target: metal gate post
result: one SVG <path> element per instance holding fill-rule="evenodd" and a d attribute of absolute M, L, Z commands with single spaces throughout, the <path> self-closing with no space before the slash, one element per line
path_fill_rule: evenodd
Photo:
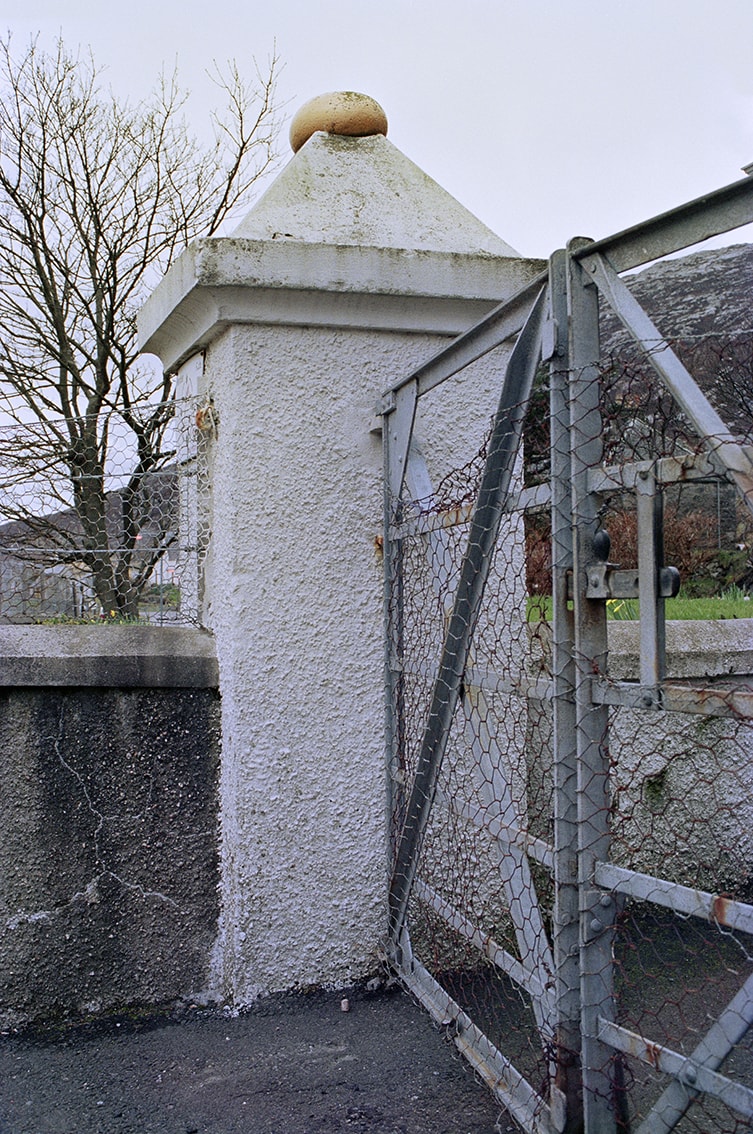
<path fill-rule="evenodd" d="M 550 404 L 550 454 L 553 626 L 552 661 L 553 699 L 554 857 L 555 893 L 552 938 L 554 960 L 556 1007 L 556 1078 L 551 1090 L 552 1110 L 559 1100 L 563 1134 L 575 1134 L 582 1129 L 583 1115 L 581 1068 L 578 859 L 577 852 L 577 776 L 573 614 L 568 602 L 568 581 L 572 576 L 573 558 L 571 520 L 570 445 L 568 377 L 567 253 L 559 250 L 550 261 L 550 308 L 545 353 L 549 356 Z"/>
<path fill-rule="evenodd" d="M 600 411 L 598 293 L 571 255 L 567 257 L 567 271 L 569 380 L 573 546 L 574 657 L 578 820 L 578 879 L 580 892 L 581 1046 L 585 1134 L 609 1134 L 616 1131 L 612 1050 L 598 1039 L 600 1017 L 611 1021 L 613 1010 L 613 973 L 614 901 L 609 895 L 597 890 L 594 883 L 595 862 L 609 859 L 610 831 L 608 708 L 593 703 L 591 685 L 596 674 L 606 671 L 607 645 L 606 601 L 585 598 L 587 568 L 597 560 L 593 542 L 599 523 L 599 498 L 589 491 L 589 472 L 602 462 L 602 421 Z M 576 250 L 581 241 L 571 243 L 569 250 Z"/>
<path fill-rule="evenodd" d="M 417 382 L 409 382 L 382 406 L 383 478 L 383 566 L 384 576 L 385 722 L 387 781 L 386 802 L 387 860 L 387 878 L 392 877 L 395 827 L 397 817 L 404 805 L 400 768 L 400 740 L 404 715 L 404 683 L 402 671 L 403 599 L 402 542 L 392 536 L 393 527 L 399 520 L 399 500 L 408 460 L 417 402 Z M 402 962 L 400 939 L 391 939 L 387 944 L 389 959 L 399 967 Z"/>

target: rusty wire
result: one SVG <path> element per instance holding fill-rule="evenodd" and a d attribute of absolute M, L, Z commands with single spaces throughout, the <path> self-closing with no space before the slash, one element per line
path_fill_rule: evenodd
<path fill-rule="evenodd" d="M 551 525 L 547 507 L 511 511 L 502 525 L 423 845 L 408 916 L 414 955 L 544 1099 L 559 1064 L 579 1057 L 558 1045 L 546 996 L 556 985 L 551 925 L 556 897 L 550 857 L 554 815 L 551 619 Z M 753 904 L 753 680 L 748 676 L 753 639 L 743 657 L 722 658 L 713 671 L 670 626 L 667 679 L 680 687 L 708 687 L 715 713 L 611 708 L 601 744 L 608 757 L 609 785 L 604 811 L 613 865 L 717 896 L 708 919 L 674 912 L 648 891 L 643 898 L 618 896 L 608 974 L 615 1022 L 649 1041 L 636 1053 L 610 1052 L 603 1067 L 622 1130 L 635 1129 L 673 1079 L 661 1067 L 662 1047 L 688 1058 L 753 972 L 753 934 L 724 924 L 725 902 Z M 393 847 L 399 840 L 444 636 L 486 451 L 484 440 L 475 455 L 437 476 L 434 495 L 392 501 L 396 548 L 389 615 L 392 654 L 399 677 L 394 686 L 397 756 L 392 824 Z M 665 486 L 665 556 L 680 569 L 686 594 L 709 597 L 733 588 L 753 605 L 753 530 L 748 509 L 726 477 L 718 474 Z M 598 368 L 605 466 L 674 457 L 689 465 L 709 441 L 696 436 L 645 358 L 624 342 L 610 341 Z M 744 445 L 753 438 L 753 334 L 686 336 L 672 345 Z M 542 371 L 528 410 L 516 488 L 545 483 L 550 475 L 547 377 Z M 612 557 L 625 567 L 637 566 L 636 506 L 629 492 L 616 490 L 601 497 L 601 523 L 612 535 Z M 719 1097 L 690 1089 L 688 1109 L 676 1130 L 731 1133 L 749 1129 L 749 1121 Z M 636 680 L 638 626 L 609 603 L 610 658 L 601 675 L 605 683 Z M 737 1037 L 717 1070 L 753 1090 L 753 1036 Z M 516 961 L 542 978 L 545 996 L 531 996 L 513 976 Z M 501 967 L 492 960 L 497 947 L 508 956 Z"/>

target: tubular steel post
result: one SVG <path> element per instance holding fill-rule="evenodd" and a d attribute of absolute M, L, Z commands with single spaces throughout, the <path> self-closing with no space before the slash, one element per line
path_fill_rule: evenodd
<path fill-rule="evenodd" d="M 716 926 L 725 935 L 753 933 L 753 905 L 612 863 L 609 707 L 703 714 L 738 722 L 752 719 L 750 684 L 666 682 L 663 597 L 672 591 L 671 568 L 663 569 L 663 486 L 716 474 L 720 463 L 753 511 L 753 447 L 739 443 L 618 274 L 753 217 L 753 177 L 741 182 L 601 242 L 578 240 L 550 258 L 547 298 L 540 293 L 523 327 L 524 316 L 543 281 L 538 279 L 391 389 L 383 401 L 385 460 L 385 592 L 389 629 L 386 659 L 392 831 L 396 841 L 389 895 L 389 955 L 404 982 L 443 1024 L 452 1024 L 454 1041 L 529 1134 L 615 1134 L 628 1129 L 623 1059 L 641 1060 L 670 1081 L 638 1118 L 635 1134 L 670 1134 L 696 1099 L 708 1095 L 748 1119 L 753 1115 L 753 1090 L 720 1070 L 753 1026 L 753 977 L 749 977 L 690 1052 L 688 1041 L 656 1042 L 632 1027 L 629 1001 L 619 1024 L 615 1018 L 614 955 L 617 904 L 632 900 Z M 542 361 L 549 365 L 552 562 L 553 847 L 527 834 L 525 809 L 518 812 L 506 778 L 505 753 L 498 751 L 490 689 L 508 690 L 509 680 L 472 656 L 475 625 L 503 513 L 510 506 L 509 489 L 540 344 Z M 476 506 L 457 521 L 471 526 L 458 578 L 436 580 L 448 617 L 439 664 L 422 667 L 434 682 L 410 792 L 401 787 L 399 760 L 404 711 L 403 663 L 410 673 L 411 657 L 403 659 L 401 554 L 404 532 L 424 533 L 429 561 L 445 563 L 449 544 L 440 515 L 409 526 L 398 510 L 405 477 L 414 495 L 430 494 L 425 468 L 409 444 L 419 398 L 521 328 L 505 377 Z M 549 1064 L 549 1100 L 539 1093 L 412 953 L 406 909 L 415 883 L 415 896 L 455 933 L 530 994 Z M 666 456 L 603 469 L 599 334 L 599 292 L 637 344 L 706 446 L 707 456 Z M 417 874 L 422 841 L 433 803 L 461 692 L 475 769 L 474 803 L 440 797 L 449 810 L 495 841 L 488 861 L 500 867 L 517 948 L 486 931 L 459 899 Z M 610 680 L 607 664 L 607 598 L 605 541 L 597 536 L 603 499 L 629 491 L 636 494 L 639 559 L 629 590 L 640 598 L 640 682 Z M 527 855 L 553 869 L 555 885 L 551 952 L 540 922 Z M 542 507 L 527 488 L 517 495 L 515 508 Z M 625 838 L 620 812 L 616 842 Z M 614 583 L 629 572 L 610 572 Z"/>
<path fill-rule="evenodd" d="M 553 1110 L 557 1096 L 563 1113 L 563 1134 L 573 1134 L 582 1129 L 583 1113 L 580 1056 L 581 1041 L 580 1030 L 579 905 L 577 842 L 577 784 L 575 686 L 573 651 L 573 615 L 568 602 L 568 582 L 573 566 L 571 514 L 568 372 L 566 252 L 556 252 L 550 262 L 550 452 L 550 478 L 551 484 L 553 635 L 552 658 L 554 732 L 553 770 L 554 782 L 554 860 L 555 898 L 553 920 L 553 942 L 556 1006 L 556 1080 L 551 1089 Z"/>
<path fill-rule="evenodd" d="M 387 859 L 387 878 L 391 877 L 394 866 L 394 845 L 396 818 L 403 805 L 399 755 L 401 730 L 404 717 L 404 680 L 400 666 L 403 637 L 403 592 L 402 541 L 391 536 L 398 516 L 399 495 L 407 461 L 416 403 L 415 384 L 404 388 L 404 393 L 385 407 L 382 416 L 383 471 L 383 544 L 384 616 L 385 728 L 387 779 L 386 803 Z M 392 959 L 398 965 L 401 960 L 400 942 L 392 940 Z"/>
<path fill-rule="evenodd" d="M 613 1134 L 616 1130 L 611 1049 L 599 1040 L 599 1018 L 613 1018 L 613 948 L 614 900 L 594 887 L 595 862 L 609 859 L 610 834 L 609 823 L 610 810 L 608 732 L 608 708 L 594 704 L 590 691 L 595 675 L 606 671 L 607 645 L 606 602 L 585 598 L 587 569 L 596 559 L 592 542 L 598 528 L 599 499 L 588 487 L 588 471 L 602 462 L 602 424 L 600 404 L 598 293 L 571 255 L 567 259 L 567 293 L 569 321 L 569 383 L 572 493 L 575 709 L 578 776 L 578 877 L 580 894 L 581 1038 L 584 1121 L 587 1134 Z"/>

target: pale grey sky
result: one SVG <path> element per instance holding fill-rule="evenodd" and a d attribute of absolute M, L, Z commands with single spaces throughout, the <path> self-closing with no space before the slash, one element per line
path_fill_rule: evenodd
<path fill-rule="evenodd" d="M 137 97 L 149 90 L 162 64 L 177 61 L 182 82 L 193 91 L 192 109 L 199 121 L 212 92 L 204 68 L 234 56 L 242 67 L 267 58 L 275 44 L 284 67 L 278 87 L 288 120 L 301 103 L 324 90 L 359 89 L 377 98 L 389 116 L 391 141 L 522 254 L 544 256 L 574 235 L 603 236 L 740 178 L 740 167 L 753 161 L 753 0 L 378 0 L 139 0 L 107 5 L 98 0 L 0 0 L 0 29 L 11 31 L 20 47 L 37 30 L 48 45 L 60 30 L 68 46 L 89 45 L 117 91 Z M 750 229 L 736 238 L 753 239 Z"/>

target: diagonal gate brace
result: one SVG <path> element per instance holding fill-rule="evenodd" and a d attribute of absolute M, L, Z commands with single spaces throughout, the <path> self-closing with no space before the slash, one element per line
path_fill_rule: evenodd
<path fill-rule="evenodd" d="M 510 768 L 498 746 L 495 730 L 488 727 L 492 716 L 487 706 L 485 692 L 473 677 L 473 671 L 466 670 L 465 693 L 466 725 L 478 781 L 477 789 L 482 802 L 479 811 L 482 823 L 488 828 L 495 824 L 500 834 L 492 845 L 507 899 L 522 963 L 523 977 L 504 969 L 531 994 L 534 1013 L 545 1047 L 552 1041 L 554 1032 L 552 999 L 549 993 L 554 964 L 537 898 L 526 849 L 513 840 L 504 838 L 502 832 L 525 829 L 526 821 L 513 797 Z M 425 540 L 427 558 L 434 569 L 432 574 L 438 598 L 441 594 L 449 595 L 448 610 L 454 598 L 454 584 L 449 567 L 447 531 L 440 529 L 426 533 Z M 418 446 L 413 443 L 408 457 L 406 479 L 411 495 L 418 500 L 433 499 L 433 489 L 426 465 Z M 481 732 L 485 738 L 485 744 L 478 742 Z M 441 899 L 433 897 L 435 909 Z M 465 925 L 460 931 L 469 936 Z M 424 886 L 425 897 L 430 889 Z M 489 754 L 496 752 L 496 760 Z"/>
<path fill-rule="evenodd" d="M 397 849 L 396 864 L 389 892 L 389 931 L 394 947 L 398 949 L 417 865 L 418 853 L 430 813 L 467 662 L 476 619 L 490 569 L 491 556 L 497 537 L 519 447 L 526 410 L 540 356 L 540 347 L 547 289 L 542 289 L 519 336 L 508 363 L 490 442 L 480 489 L 470 526 L 467 544 L 420 749 L 416 773 L 406 811 L 405 821 Z"/>
<path fill-rule="evenodd" d="M 708 448 L 724 466 L 729 476 L 737 486 L 749 509 L 753 512 L 753 462 L 750 449 L 737 441 L 705 395 L 607 259 L 598 253 L 583 256 L 581 262 L 586 274 L 592 278 L 626 329 L 646 354 L 647 359 L 701 437 L 705 439 Z"/>

